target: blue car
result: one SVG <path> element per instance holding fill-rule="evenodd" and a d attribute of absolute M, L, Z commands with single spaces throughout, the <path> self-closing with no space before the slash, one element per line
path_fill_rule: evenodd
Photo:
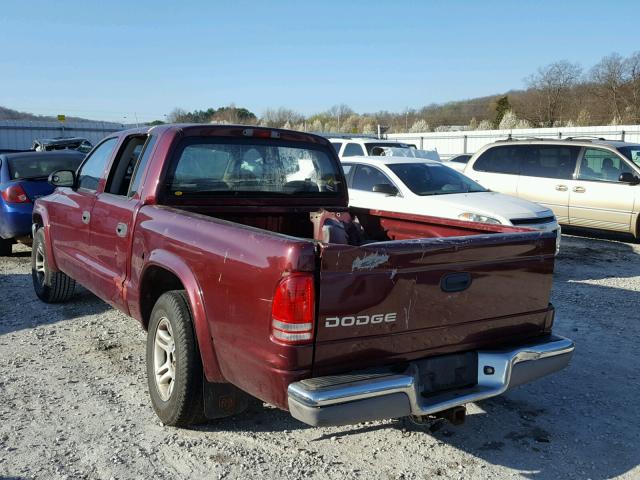
<path fill-rule="evenodd" d="M 64 151 L 8 153 L 0 154 L 0 256 L 6 256 L 12 254 L 12 245 L 18 240 L 28 239 L 31 234 L 31 229 L 33 202 L 38 198 L 52 193 L 54 189 L 47 181 L 49 174 L 58 170 L 76 170 L 84 158 L 85 154 L 71 150 Z"/>

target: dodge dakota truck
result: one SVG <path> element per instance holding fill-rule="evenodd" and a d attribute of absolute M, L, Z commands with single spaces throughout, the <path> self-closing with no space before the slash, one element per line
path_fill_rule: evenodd
<path fill-rule="evenodd" d="M 443 416 L 460 420 L 466 403 L 490 397 L 566 367 L 574 349 L 572 341 L 551 334 L 555 311 L 549 303 L 557 233 L 360 208 L 349 211 L 347 187 L 338 157 L 327 139 L 305 133 L 243 126 L 167 125 L 124 131 L 105 138 L 91 152 L 76 171 L 60 170 L 49 175 L 55 192 L 36 201 L 33 213 L 32 279 L 36 295 L 44 302 L 62 302 L 71 299 L 76 281 L 114 307 L 137 319 L 147 331 L 146 361 L 151 405 L 164 424 L 181 426 L 240 413 L 252 396 L 285 410 L 308 425 L 339 425 L 386 418 Z M 301 179 L 301 164 L 309 172 Z"/>

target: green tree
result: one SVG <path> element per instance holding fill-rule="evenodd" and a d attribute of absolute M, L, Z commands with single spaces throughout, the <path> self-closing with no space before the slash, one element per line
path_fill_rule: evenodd
<path fill-rule="evenodd" d="M 511 105 L 509 101 L 508 96 L 503 96 L 497 100 L 495 109 L 496 111 L 496 115 L 495 119 L 493 123 L 495 128 L 497 129 L 502 121 L 503 118 L 507 112 L 511 110 Z"/>

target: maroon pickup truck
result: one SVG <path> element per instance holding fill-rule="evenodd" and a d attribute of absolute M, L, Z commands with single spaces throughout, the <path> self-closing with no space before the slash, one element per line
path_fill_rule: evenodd
<path fill-rule="evenodd" d="M 551 334 L 555 311 L 549 302 L 556 245 L 556 233 L 370 210 L 349 211 L 345 178 L 332 145 L 325 138 L 293 131 L 238 126 L 168 125 L 122 132 L 105 139 L 94 148 L 77 171 L 57 171 L 49 177 L 57 191 L 36 201 L 33 216 L 32 276 L 36 295 L 46 303 L 70 300 L 76 281 L 147 328 L 147 369 L 151 403 L 164 424 L 185 425 L 242 412 L 251 396 L 290 411 L 294 417 L 310 425 L 334 425 L 405 416 L 460 415 L 464 403 L 488 398 L 567 366 L 574 348 L 572 341 Z"/>

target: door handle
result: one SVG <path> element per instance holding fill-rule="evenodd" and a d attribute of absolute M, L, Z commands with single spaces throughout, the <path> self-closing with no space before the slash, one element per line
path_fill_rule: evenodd
<path fill-rule="evenodd" d="M 578 193 L 583 193 L 587 190 L 583 187 L 579 186 L 573 188 L 573 192 Z"/>
<path fill-rule="evenodd" d="M 558 191 L 567 191 L 568 189 L 569 188 L 565 185 L 563 185 L 559 184 L 561 185 L 556 185 L 555 188 Z"/>
<path fill-rule="evenodd" d="M 90 212 L 86 211 L 83 211 L 82 216 L 82 222 L 85 224 L 89 224 L 90 220 Z"/>
<path fill-rule="evenodd" d="M 471 285 L 472 281 L 472 277 L 470 273 L 466 272 L 461 272 L 457 273 L 452 273 L 444 275 L 441 279 L 440 285 L 442 291 L 451 293 L 456 292 L 464 291 Z"/>
<path fill-rule="evenodd" d="M 116 232 L 119 237 L 126 237 L 127 233 L 127 225 L 124 223 L 118 223 L 116 227 Z"/>

